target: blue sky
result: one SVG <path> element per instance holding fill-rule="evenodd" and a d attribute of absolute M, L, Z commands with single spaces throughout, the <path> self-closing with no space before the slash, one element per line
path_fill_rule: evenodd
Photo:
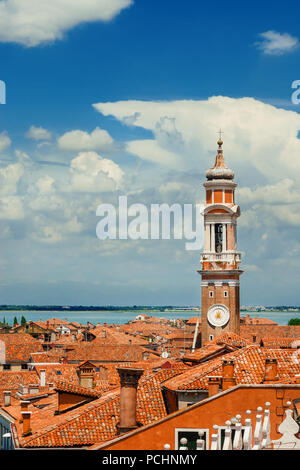
<path fill-rule="evenodd" d="M 200 278 L 196 272 L 199 261 L 198 252 L 185 252 L 183 242 L 171 241 L 107 242 L 104 247 L 95 236 L 97 203 L 116 202 L 118 194 L 130 194 L 132 202 L 196 202 L 203 198 L 201 187 L 205 171 L 213 163 L 218 127 L 224 128 L 224 149 L 226 161 L 235 171 L 240 190 L 239 199 L 243 213 L 239 233 L 239 246 L 245 256 L 241 304 L 300 304 L 297 287 L 300 279 L 299 256 L 300 195 L 298 191 L 300 106 L 291 104 L 291 83 L 300 78 L 299 6 L 297 2 L 271 4 L 260 2 L 247 3 L 214 1 L 207 5 L 195 0 L 184 2 L 176 0 L 74 0 L 70 9 L 68 0 L 53 0 L 51 9 L 44 0 L 0 0 L 0 38 L 1 78 L 7 85 L 7 103 L 0 106 L 0 181 L 1 185 L 0 224 L 3 251 L 1 255 L 1 303 L 126 304 L 198 304 L 200 300 Z"/>

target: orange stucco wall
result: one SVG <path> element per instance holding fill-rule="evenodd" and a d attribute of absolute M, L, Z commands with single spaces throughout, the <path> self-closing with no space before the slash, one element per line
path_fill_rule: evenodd
<path fill-rule="evenodd" d="M 214 203 L 222 203 L 223 201 L 223 190 L 214 190 Z"/>
<path fill-rule="evenodd" d="M 102 448 L 106 450 L 163 450 L 164 444 L 169 443 L 173 450 L 175 447 L 175 428 L 184 428 L 209 429 L 209 440 L 212 433 L 214 432 L 213 425 L 225 426 L 225 422 L 238 414 L 242 415 L 242 424 L 244 424 L 244 419 L 250 417 L 245 413 L 249 408 L 252 412 L 250 416 L 255 426 L 255 415 L 258 405 L 263 407 L 268 400 L 271 404 L 270 408 L 271 430 L 271 439 L 278 439 L 281 435 L 277 432 L 279 424 L 282 422 L 287 402 L 300 397 L 300 388 L 296 386 L 281 387 L 277 388 L 269 386 L 264 386 L 257 388 L 239 386 L 231 390 L 227 393 L 216 396 L 211 399 L 188 408 L 184 412 L 178 413 L 174 413 L 162 421 L 130 435 Z"/>
<path fill-rule="evenodd" d="M 74 394 L 61 392 L 60 394 L 59 392 L 58 405 L 58 409 L 60 412 L 65 411 L 65 410 L 78 404 L 90 401 L 92 400 L 87 397 Z"/>
<path fill-rule="evenodd" d="M 206 202 L 207 204 L 211 204 L 212 202 L 212 190 L 207 190 L 206 193 Z"/>
<path fill-rule="evenodd" d="M 232 191 L 233 190 L 225 190 L 225 203 L 231 203 L 233 202 Z"/>

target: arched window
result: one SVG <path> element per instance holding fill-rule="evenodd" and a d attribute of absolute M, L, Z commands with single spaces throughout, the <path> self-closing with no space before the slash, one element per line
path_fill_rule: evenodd
<path fill-rule="evenodd" d="M 221 224 L 215 224 L 215 249 L 216 253 L 221 253 L 222 251 L 223 230 L 223 225 Z"/>

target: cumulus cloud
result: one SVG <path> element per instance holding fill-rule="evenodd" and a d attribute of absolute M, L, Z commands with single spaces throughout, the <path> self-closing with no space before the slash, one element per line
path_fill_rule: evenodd
<path fill-rule="evenodd" d="M 29 128 L 29 129 L 26 134 L 26 137 L 37 141 L 42 140 L 51 140 L 52 136 L 51 132 L 44 128 L 40 126 L 41 127 L 37 127 L 33 125 Z"/>
<path fill-rule="evenodd" d="M 112 146 L 113 140 L 107 131 L 97 127 L 94 131 L 90 133 L 80 130 L 73 130 L 66 133 L 61 136 L 58 140 L 58 146 L 63 149 L 68 150 L 80 151 L 81 150 L 106 150 Z"/>
<path fill-rule="evenodd" d="M 161 147 L 157 141 L 148 139 L 149 140 L 140 140 L 128 142 L 126 145 L 127 152 L 131 153 L 143 159 L 170 167 L 175 167 L 178 169 L 184 169 L 184 163 L 179 155 Z"/>
<path fill-rule="evenodd" d="M 24 214 L 22 200 L 19 196 L 8 196 L 4 197 L 1 197 L 0 202 L 0 219 L 13 220 L 23 219 L 24 218 Z"/>
<path fill-rule="evenodd" d="M 71 174 L 71 188 L 73 191 L 86 192 L 93 192 L 97 193 L 116 190 L 120 186 L 123 175 L 122 169 L 115 163 L 111 160 L 102 157 L 95 152 L 81 152 L 77 157 L 72 160 L 70 168 Z"/>
<path fill-rule="evenodd" d="M 0 152 L 1 152 L 7 148 L 11 145 L 11 139 L 7 136 L 6 132 L 2 132 L 0 135 Z"/>
<path fill-rule="evenodd" d="M 291 203 L 291 204 L 300 203 L 300 194 L 298 188 L 296 188 L 293 180 L 286 178 L 279 181 L 275 184 L 269 185 L 265 185 L 252 189 L 248 187 L 243 187 L 238 190 L 238 196 L 240 203 L 249 205 L 249 204 L 253 205 L 254 203 L 276 205 Z"/>
<path fill-rule="evenodd" d="M 108 21 L 112 19 L 117 15 L 125 8 L 129 7 L 133 2 L 133 0 L 51 0 L 50 2 L 47 0 L 3 0 L 0 4 L 0 41 L 18 43 L 30 47 L 37 46 L 42 43 L 51 42 L 62 38 L 65 32 L 82 23 L 100 21 Z"/>
<path fill-rule="evenodd" d="M 19 163 L 15 163 L 5 166 L 7 167 L 0 168 L 0 193 L 3 197 L 3 195 L 12 195 L 16 194 L 19 182 L 24 172 L 23 166 Z"/>
<path fill-rule="evenodd" d="M 127 150 L 144 159 L 154 161 L 175 170 L 198 171 L 203 171 L 212 165 L 216 151 L 217 130 L 221 127 L 224 131 L 224 151 L 226 163 L 240 174 L 253 174 L 253 169 L 268 180 L 278 180 L 284 175 L 300 181 L 300 140 L 297 136 L 300 128 L 300 115 L 293 111 L 281 109 L 252 98 L 243 98 L 237 99 L 220 96 L 216 96 L 205 100 L 188 100 L 161 102 L 146 101 L 124 101 L 93 104 L 95 108 L 105 116 L 112 115 L 124 124 L 129 116 L 136 115 L 135 126 L 152 131 L 154 140 L 131 141 L 127 143 Z M 165 123 L 162 131 L 162 122 Z"/>
<path fill-rule="evenodd" d="M 78 220 L 77 216 L 75 216 L 71 219 L 63 222 L 55 221 L 50 221 L 43 215 L 39 215 L 34 218 L 35 230 L 31 234 L 33 240 L 44 243 L 50 244 L 54 244 L 60 242 L 64 239 L 66 235 L 75 234 L 82 232 L 85 226 L 80 222 Z"/>
<path fill-rule="evenodd" d="M 262 41 L 256 42 L 256 46 L 264 53 L 262 54 L 271 55 L 281 55 L 285 53 L 290 52 L 294 50 L 299 47 L 299 42 L 298 38 L 291 35 L 287 33 L 279 33 L 275 31 L 270 30 L 259 34 Z"/>

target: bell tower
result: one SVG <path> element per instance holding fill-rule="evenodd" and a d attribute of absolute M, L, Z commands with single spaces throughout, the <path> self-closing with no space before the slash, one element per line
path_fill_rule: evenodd
<path fill-rule="evenodd" d="M 200 258 L 202 269 L 198 271 L 202 279 L 202 303 L 201 307 L 202 327 L 202 345 L 227 331 L 239 334 L 240 328 L 240 302 L 239 279 L 242 272 L 239 268 L 241 260 L 241 255 L 237 250 L 237 220 L 240 214 L 240 208 L 235 203 L 235 191 L 237 184 L 233 181 L 235 173 L 226 166 L 223 154 L 223 142 L 220 136 L 218 143 L 218 149 L 214 165 L 206 173 L 207 181 L 203 182 L 206 192 L 206 202 L 203 213 L 204 217 L 204 248 Z"/>

